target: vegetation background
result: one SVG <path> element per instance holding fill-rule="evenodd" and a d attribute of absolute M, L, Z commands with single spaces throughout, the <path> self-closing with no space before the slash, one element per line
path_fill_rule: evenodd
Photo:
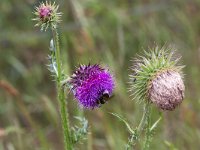
<path fill-rule="evenodd" d="M 100 63 L 105 66 L 108 66 L 115 76 L 116 82 L 116 87 L 113 98 L 109 102 L 99 109 L 91 110 L 81 110 L 71 94 L 67 99 L 69 106 L 70 120 L 73 125 L 78 123 L 73 116 L 84 114 L 89 121 L 90 127 L 90 133 L 87 140 L 83 140 L 81 144 L 77 145 L 77 149 L 86 150 L 123 150 L 129 134 L 124 124 L 107 112 L 114 112 L 126 117 L 133 127 L 137 126 L 142 114 L 142 105 L 136 103 L 132 101 L 127 90 L 128 86 L 128 75 L 130 72 L 131 60 L 137 53 L 141 54 L 143 48 L 146 49 L 150 46 L 157 44 L 162 45 L 166 43 L 172 45 L 178 49 L 178 54 L 182 55 L 182 64 L 187 65 L 184 69 L 186 90 L 185 99 L 179 108 L 172 112 L 163 112 L 163 118 L 156 131 L 150 149 L 155 150 L 199 150 L 200 146 L 200 44 L 200 0 L 56 0 L 56 3 L 60 5 L 60 10 L 63 14 L 62 20 L 59 31 L 61 36 L 62 61 L 65 69 L 65 73 L 70 75 L 78 64 L 83 63 Z M 34 17 L 32 13 L 34 6 L 39 4 L 39 0 L 0 0 L 0 150 L 28 150 L 63 149 L 62 136 L 56 96 L 55 85 L 46 66 L 48 63 L 47 56 L 49 52 L 48 48 L 51 37 L 51 32 L 41 33 L 38 28 L 33 27 L 35 23 L 31 19 Z M 159 110 L 153 107 L 153 121 L 159 117 Z M 140 149 L 138 144 L 136 149 Z"/>

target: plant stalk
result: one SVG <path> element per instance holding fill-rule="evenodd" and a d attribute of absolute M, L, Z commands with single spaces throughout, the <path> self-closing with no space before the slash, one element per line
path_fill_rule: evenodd
<path fill-rule="evenodd" d="M 147 115 L 148 113 L 146 120 L 146 126 L 145 139 L 143 147 L 143 150 L 148 150 L 150 146 L 151 138 L 151 130 L 150 132 L 151 128 L 150 130 L 151 126 L 151 116 L 150 118 L 151 114 L 151 111 L 149 107 L 148 109 L 147 112 L 148 110 Z"/>
<path fill-rule="evenodd" d="M 149 111 L 150 103 L 149 102 L 145 102 L 144 106 L 144 110 L 142 118 L 139 125 L 137 129 L 137 134 L 140 136 L 141 133 L 144 129 L 147 122 L 147 118 L 149 117 Z"/>
<path fill-rule="evenodd" d="M 62 88 L 62 83 L 61 83 L 63 79 L 62 78 L 61 60 L 60 53 L 59 42 L 59 38 L 58 34 L 57 29 L 52 27 L 53 40 L 55 44 L 55 53 L 57 68 L 57 77 L 56 81 L 57 85 L 57 89 L 59 105 L 60 112 L 62 124 L 63 133 L 64 137 L 64 146 L 65 150 L 73 150 L 73 146 L 72 142 L 70 129 L 69 126 L 69 122 L 67 108 L 67 103 L 65 99 L 65 94 L 63 86 Z"/>
<path fill-rule="evenodd" d="M 148 100 L 146 103 L 145 101 L 143 115 L 139 125 L 137 129 L 137 134 L 138 138 L 139 138 L 141 134 L 144 129 L 146 130 L 145 135 L 145 141 L 143 146 L 143 150 L 148 150 L 149 146 L 150 138 L 150 103 Z"/>

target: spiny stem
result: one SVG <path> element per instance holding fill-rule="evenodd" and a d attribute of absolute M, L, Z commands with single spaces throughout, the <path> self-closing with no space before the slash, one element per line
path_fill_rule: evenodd
<path fill-rule="evenodd" d="M 145 101 L 143 115 L 139 125 L 136 131 L 138 138 L 139 138 L 143 130 L 146 129 L 145 136 L 145 143 L 143 147 L 143 150 L 148 150 L 149 146 L 150 138 L 150 103 L 148 100 L 146 103 Z"/>
<path fill-rule="evenodd" d="M 151 138 L 150 140 L 151 136 L 151 130 L 150 132 L 151 124 L 151 120 L 150 115 L 151 117 L 151 111 L 149 107 L 147 114 L 148 114 L 146 120 L 147 124 L 146 122 L 146 126 L 145 141 L 143 146 L 143 150 L 148 150 L 150 146 L 150 144 Z"/>
<path fill-rule="evenodd" d="M 68 150 L 72 150 L 73 148 L 71 137 L 71 135 L 69 127 L 68 114 L 66 108 L 65 93 L 63 88 L 61 86 L 59 90 L 59 96 L 58 94 L 59 100 L 60 110 L 62 122 L 62 126 L 64 134 L 64 139 L 65 149 Z"/>
<path fill-rule="evenodd" d="M 69 125 L 69 122 L 67 110 L 67 104 L 65 99 L 65 95 L 64 88 L 62 86 L 62 77 L 61 62 L 60 53 L 59 42 L 59 38 L 58 33 L 56 29 L 52 27 L 53 40 L 55 44 L 55 53 L 57 68 L 57 73 L 58 71 L 57 78 L 57 87 L 58 97 L 60 112 L 62 123 L 63 132 L 64 136 L 64 144 L 65 150 L 72 150 L 73 148 L 73 146 L 71 136 Z"/>
<path fill-rule="evenodd" d="M 144 110 L 142 118 L 139 125 L 137 129 L 137 134 L 140 135 L 145 126 L 145 125 L 147 121 L 147 119 L 149 115 L 149 111 L 150 103 L 149 102 L 145 102 L 144 106 Z"/>

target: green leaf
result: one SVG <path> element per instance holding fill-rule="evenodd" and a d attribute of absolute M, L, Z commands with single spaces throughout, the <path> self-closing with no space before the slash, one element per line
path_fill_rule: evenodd
<path fill-rule="evenodd" d="M 168 141 L 164 141 L 164 142 L 169 149 L 170 150 L 178 150 L 173 144 Z"/>
<path fill-rule="evenodd" d="M 116 117 L 125 124 L 127 128 L 131 134 L 135 134 L 135 132 L 130 126 L 128 122 L 123 118 L 117 114 L 115 113 L 109 113 Z"/>
<path fill-rule="evenodd" d="M 73 117 L 80 121 L 80 123 L 81 127 L 77 126 L 72 127 L 72 132 L 73 130 L 72 134 L 73 132 L 73 142 L 74 144 L 78 142 L 82 139 L 84 139 L 84 138 L 88 131 L 88 122 L 85 118 L 77 117 Z"/>
<path fill-rule="evenodd" d="M 156 122 L 154 123 L 150 129 L 150 132 L 152 132 L 157 126 L 160 121 L 161 121 L 162 117 L 160 116 Z"/>

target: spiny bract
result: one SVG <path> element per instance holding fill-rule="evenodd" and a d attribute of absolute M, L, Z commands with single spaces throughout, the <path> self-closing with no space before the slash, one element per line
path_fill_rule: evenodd
<path fill-rule="evenodd" d="M 134 97 L 133 98 L 138 100 L 139 102 L 144 101 L 150 101 L 154 103 L 160 108 L 164 110 L 174 110 L 182 101 L 184 97 L 184 92 L 185 88 L 183 83 L 181 69 L 182 71 L 183 66 L 178 66 L 177 63 L 180 59 L 174 59 L 172 58 L 173 54 L 174 51 L 170 48 L 165 46 L 161 48 L 160 49 L 157 45 L 154 49 L 150 49 L 148 52 L 144 50 L 145 56 L 140 56 L 133 62 L 135 63 L 133 67 L 132 68 L 133 72 L 130 76 L 131 83 L 130 81 L 131 88 L 130 89 Z"/>

